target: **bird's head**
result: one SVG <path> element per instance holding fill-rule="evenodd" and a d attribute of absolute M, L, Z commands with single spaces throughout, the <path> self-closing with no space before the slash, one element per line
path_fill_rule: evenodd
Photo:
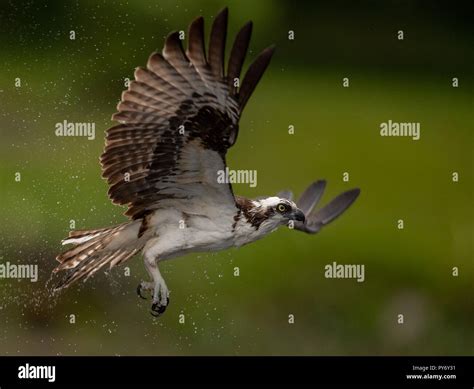
<path fill-rule="evenodd" d="M 295 221 L 304 222 L 305 220 L 305 214 L 297 206 L 293 201 L 287 199 L 276 197 L 269 197 L 259 200 L 261 210 L 267 217 L 269 222 L 272 222 L 278 225 L 285 224 L 291 220 Z"/>

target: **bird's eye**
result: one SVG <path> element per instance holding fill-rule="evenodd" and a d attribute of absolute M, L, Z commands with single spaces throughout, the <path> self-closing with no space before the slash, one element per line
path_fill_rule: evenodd
<path fill-rule="evenodd" d="M 284 204 L 279 204 L 277 207 L 278 211 L 283 213 L 284 212 L 287 210 L 287 206 Z"/>

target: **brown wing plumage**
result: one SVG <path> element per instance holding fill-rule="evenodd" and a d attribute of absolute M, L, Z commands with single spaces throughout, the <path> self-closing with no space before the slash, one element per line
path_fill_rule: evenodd
<path fill-rule="evenodd" d="M 146 212 L 166 205 L 167 200 L 188 199 L 198 193 L 217 196 L 220 200 L 235 203 L 231 188 L 216 182 L 216 171 L 225 168 L 225 156 L 227 149 L 234 144 L 237 136 L 239 118 L 244 107 L 266 68 L 273 52 L 273 48 L 265 49 L 249 68 L 239 88 L 234 88 L 234 79 L 239 77 L 248 47 L 251 30 L 251 23 L 246 24 L 236 37 L 229 60 L 227 76 L 224 67 L 224 55 L 228 12 L 225 8 L 215 19 L 211 30 L 209 51 L 206 58 L 204 42 L 204 23 L 201 16 L 191 23 L 188 34 L 188 49 L 184 52 L 178 33 L 172 33 L 167 37 L 162 53 L 155 53 L 150 56 L 146 68 L 138 68 L 135 72 L 135 79 L 123 94 L 116 113 L 112 118 L 122 123 L 107 130 L 105 150 L 101 157 L 103 176 L 109 184 L 109 196 L 115 204 L 128 205 L 127 215 L 134 219 L 143 216 Z"/>

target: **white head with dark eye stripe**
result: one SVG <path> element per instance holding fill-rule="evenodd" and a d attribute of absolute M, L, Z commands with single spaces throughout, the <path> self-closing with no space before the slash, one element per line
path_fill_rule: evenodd
<path fill-rule="evenodd" d="M 267 215 L 269 221 L 273 221 L 279 224 L 283 224 L 288 222 L 289 220 L 300 221 L 305 221 L 305 215 L 297 206 L 293 201 L 287 199 L 276 197 L 270 197 L 263 199 L 259 200 L 260 206 L 262 207 L 262 211 Z"/>

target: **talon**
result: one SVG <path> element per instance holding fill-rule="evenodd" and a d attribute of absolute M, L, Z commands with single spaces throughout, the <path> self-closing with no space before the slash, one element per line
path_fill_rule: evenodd
<path fill-rule="evenodd" d="M 169 298 L 167 298 L 167 303 L 166 305 L 162 305 L 158 302 L 152 304 L 151 311 L 152 316 L 157 317 L 164 313 L 169 303 Z"/>
<path fill-rule="evenodd" d="M 142 299 L 146 300 L 147 298 L 143 296 L 141 292 L 142 290 L 142 284 L 140 283 L 137 287 L 136 291 L 139 297 Z"/>

